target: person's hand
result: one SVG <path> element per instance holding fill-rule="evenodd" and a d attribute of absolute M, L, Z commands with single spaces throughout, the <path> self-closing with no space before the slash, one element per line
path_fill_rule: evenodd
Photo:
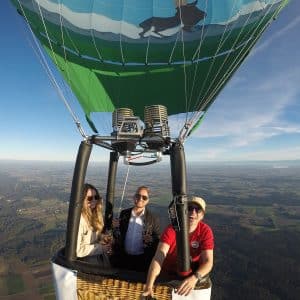
<path fill-rule="evenodd" d="M 194 275 L 192 275 L 183 280 L 183 281 L 179 287 L 176 292 L 178 295 L 182 295 L 187 296 L 194 288 L 198 280 Z"/>
<path fill-rule="evenodd" d="M 105 233 L 101 235 L 101 241 L 100 239 L 101 244 L 112 244 L 113 240 L 113 238 L 112 233 Z"/>
<path fill-rule="evenodd" d="M 152 287 L 147 287 L 147 285 L 144 289 L 144 290 L 141 296 L 141 299 L 147 299 L 147 297 L 153 297 L 153 291 Z"/>
<path fill-rule="evenodd" d="M 148 232 L 144 234 L 143 239 L 145 244 L 147 244 L 151 243 L 153 239 L 152 240 L 152 236 L 151 233 Z"/>
<path fill-rule="evenodd" d="M 120 222 L 118 218 L 116 218 L 112 220 L 112 227 L 115 228 L 119 227 L 120 226 Z"/>
<path fill-rule="evenodd" d="M 102 244 L 102 249 L 103 253 L 105 253 L 109 255 L 112 253 L 112 248 L 111 244 Z"/>
<path fill-rule="evenodd" d="M 101 237 L 100 244 L 101 242 L 103 252 L 109 255 L 113 254 L 112 253 L 112 248 L 113 238 L 111 233 L 105 233 L 107 234 L 102 234 Z"/>

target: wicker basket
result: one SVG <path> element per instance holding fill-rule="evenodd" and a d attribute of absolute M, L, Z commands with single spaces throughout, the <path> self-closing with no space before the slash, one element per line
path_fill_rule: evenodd
<path fill-rule="evenodd" d="M 78 273 L 77 280 L 77 294 L 79 300 L 134 300 L 141 299 L 141 295 L 143 291 L 144 284 L 115 279 L 108 278 L 101 276 Z M 158 300 L 171 300 L 171 296 L 172 288 L 168 286 L 157 284 L 154 289 L 154 298 Z"/>

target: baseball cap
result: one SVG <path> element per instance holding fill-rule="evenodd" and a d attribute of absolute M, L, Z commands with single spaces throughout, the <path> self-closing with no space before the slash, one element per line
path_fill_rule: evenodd
<path fill-rule="evenodd" d="M 206 203 L 204 199 L 200 197 L 193 196 L 189 198 L 188 202 L 190 203 L 194 203 L 200 206 L 205 213 L 206 205 Z"/>

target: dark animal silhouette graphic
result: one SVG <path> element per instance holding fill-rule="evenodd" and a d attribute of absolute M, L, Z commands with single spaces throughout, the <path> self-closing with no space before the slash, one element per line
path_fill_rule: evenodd
<path fill-rule="evenodd" d="M 176 8 L 176 12 L 175 16 L 163 18 L 164 17 L 152 17 L 147 19 L 138 25 L 143 28 L 143 32 L 138 34 L 142 37 L 149 31 L 153 28 L 153 32 L 161 36 L 164 36 L 160 32 L 180 25 L 182 20 L 183 30 L 188 31 L 192 31 L 193 27 L 201 20 L 206 17 L 206 13 L 198 8 L 196 5 L 198 0 L 194 2 L 189 4 L 184 4 Z"/>

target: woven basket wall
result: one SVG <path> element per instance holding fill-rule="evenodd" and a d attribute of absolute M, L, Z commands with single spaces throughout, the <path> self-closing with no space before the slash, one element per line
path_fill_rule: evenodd
<path fill-rule="evenodd" d="M 125 281 L 98 276 L 94 275 L 78 274 L 77 279 L 77 294 L 79 300 L 140 300 L 142 292 L 143 292 L 144 284 Z M 172 288 L 167 286 L 161 285 L 156 285 L 154 289 L 154 298 L 158 300 L 171 300 L 171 296 Z"/>

